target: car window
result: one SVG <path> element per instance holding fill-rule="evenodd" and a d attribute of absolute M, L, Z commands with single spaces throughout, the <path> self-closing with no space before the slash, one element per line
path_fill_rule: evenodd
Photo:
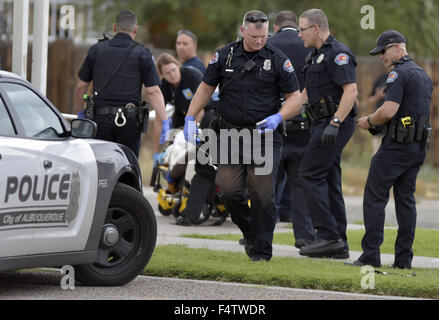
<path fill-rule="evenodd" d="M 46 139 L 58 138 L 63 132 L 63 128 L 58 117 L 40 97 L 32 91 L 26 87 L 18 84 L 10 83 L 3 83 L 2 88 L 6 93 L 11 101 L 14 109 L 17 113 L 24 127 L 26 137 L 38 137 Z"/>
<path fill-rule="evenodd" d="M 14 135 L 16 134 L 11 120 L 8 112 L 2 100 L 0 98 L 0 135 Z"/>

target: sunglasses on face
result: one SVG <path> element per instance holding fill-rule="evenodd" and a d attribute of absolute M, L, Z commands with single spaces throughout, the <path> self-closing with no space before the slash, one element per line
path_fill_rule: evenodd
<path fill-rule="evenodd" d="M 381 56 L 382 55 L 386 53 L 384 52 L 388 51 L 386 50 L 394 46 L 394 44 L 391 44 L 389 45 L 385 48 L 380 51 Z"/>
<path fill-rule="evenodd" d="M 257 16 L 251 16 L 246 18 L 245 21 L 252 23 L 257 23 L 259 22 L 264 23 L 268 21 L 268 18 L 264 15 L 259 15 Z"/>

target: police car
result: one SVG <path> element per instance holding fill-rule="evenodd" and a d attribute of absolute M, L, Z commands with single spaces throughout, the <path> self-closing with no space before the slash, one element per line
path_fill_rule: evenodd
<path fill-rule="evenodd" d="M 130 281 L 139 274 L 149 261 L 155 247 L 157 228 L 154 212 L 142 193 L 141 173 L 136 157 L 128 148 L 114 143 L 90 139 L 96 134 L 96 123 L 83 119 L 74 119 L 70 124 L 52 104 L 28 82 L 11 73 L 0 71 L 0 271 L 47 266 L 74 266 L 76 280 L 85 285 L 122 285 Z"/>

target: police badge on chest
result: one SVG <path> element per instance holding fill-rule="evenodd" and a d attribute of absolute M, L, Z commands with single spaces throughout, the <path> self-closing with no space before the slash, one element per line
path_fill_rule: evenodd
<path fill-rule="evenodd" d="M 266 71 L 270 71 L 271 69 L 271 60 L 268 59 L 264 61 L 263 69 Z"/>

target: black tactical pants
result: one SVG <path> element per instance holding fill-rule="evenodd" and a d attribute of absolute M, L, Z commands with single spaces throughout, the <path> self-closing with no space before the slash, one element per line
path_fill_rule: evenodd
<path fill-rule="evenodd" d="M 98 127 L 97 132 L 96 139 L 106 140 L 114 142 L 119 143 L 126 146 L 132 150 L 138 159 L 140 149 L 141 135 L 141 129 L 136 118 L 127 118 L 126 123 L 123 127 L 118 127 L 114 122 L 115 115 L 96 115 L 94 120 L 97 124 Z"/>
<path fill-rule="evenodd" d="M 264 146 L 267 148 L 272 148 L 273 159 L 267 159 L 267 161 L 272 161 L 272 172 L 265 174 L 256 174 L 258 166 L 253 162 L 250 164 L 219 164 L 219 167 L 216 178 L 216 182 L 224 196 L 225 204 L 231 215 L 232 220 L 240 229 L 247 243 L 247 251 L 250 258 L 255 259 L 261 258 L 267 260 L 271 259 L 272 255 L 272 244 L 273 234 L 276 222 L 275 185 L 277 172 L 282 150 L 282 139 L 280 133 L 276 131 L 274 134 L 273 144 Z M 250 196 L 250 207 L 248 201 L 247 190 Z"/>

